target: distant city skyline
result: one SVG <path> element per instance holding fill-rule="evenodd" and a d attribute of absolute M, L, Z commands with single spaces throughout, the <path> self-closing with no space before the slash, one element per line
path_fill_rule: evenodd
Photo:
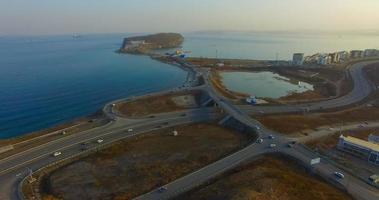
<path fill-rule="evenodd" d="M 153 32 L 185 32 L 218 30 L 229 31 L 308 31 L 339 32 L 379 34 L 379 28 L 377 20 L 379 16 L 379 0 L 319 0 L 315 1 L 305 0 L 232 0 L 201 0 L 183 1 L 161 0 L 114 0 L 100 1 L 82 0 L 78 1 L 70 0 L 62 1 L 40 0 L 36 1 L 24 0 L 0 0 L 0 35 L 42 35 L 98 33 Z"/>

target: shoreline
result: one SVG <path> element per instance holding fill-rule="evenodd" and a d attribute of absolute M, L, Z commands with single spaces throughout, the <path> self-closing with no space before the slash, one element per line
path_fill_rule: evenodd
<path fill-rule="evenodd" d="M 9 145 L 12 145 L 13 141 L 24 141 L 31 140 L 50 134 L 54 132 L 62 131 L 70 127 L 71 124 L 75 124 L 79 123 L 83 120 L 91 118 L 91 116 L 98 114 L 96 112 L 91 114 L 73 119 L 63 123 L 55 125 L 42 129 L 31 132 L 8 138 L 0 139 L 0 147 L 5 147 Z M 114 51 L 114 53 L 123 54 L 127 54 L 137 56 L 147 56 L 151 59 L 156 60 L 165 64 L 177 67 L 188 73 L 187 76 L 183 83 L 179 88 L 192 86 L 195 84 L 199 84 L 198 75 L 192 66 L 188 66 L 183 62 L 178 59 L 151 52 L 149 52 L 142 54 L 134 54 L 122 52 L 119 49 Z M 282 75 L 275 70 L 278 66 L 267 65 L 268 64 L 274 62 L 271 60 L 237 59 L 224 59 L 196 57 L 191 57 L 187 59 L 214 60 L 222 60 L 240 62 L 252 62 L 262 64 L 266 64 L 267 66 L 251 67 L 226 67 L 225 69 L 221 69 L 221 71 L 236 71 L 249 72 L 269 71 Z M 223 85 L 223 89 L 228 95 L 234 96 L 231 100 L 238 101 L 243 98 L 249 95 L 232 91 L 227 89 Z M 377 60 L 376 56 L 375 58 L 357 59 L 342 64 L 337 67 L 340 68 L 345 69 L 348 65 L 359 62 L 364 61 Z M 132 98 L 134 97 L 132 96 L 127 97 L 115 100 L 105 104 L 98 112 L 100 111 L 104 112 L 104 108 L 105 108 L 114 102 L 118 102 Z M 264 98 L 260 98 L 269 102 L 268 104 L 274 103 L 279 104 L 282 97 L 278 99 Z M 332 98 L 320 98 L 322 99 L 306 100 L 298 100 L 292 103 L 303 102 L 312 102 L 322 100 L 334 99 Z M 315 67 L 294 67 L 296 68 L 317 69 L 322 67 L 320 65 Z M 155 94 L 153 93 L 149 93 L 141 96 L 149 96 Z M 300 95 L 307 92 L 294 94 L 296 95 Z M 283 98 L 291 96 L 293 94 L 289 94 Z M 159 91 L 155 93 L 160 93 L 165 91 Z M 174 86 L 172 89 L 177 89 Z M 215 87 L 219 90 L 221 88 Z"/>
<path fill-rule="evenodd" d="M 114 100 L 105 104 L 97 111 L 93 113 L 83 116 L 71 119 L 66 122 L 61 123 L 41 129 L 31 132 L 25 133 L 7 138 L 0 138 L 0 157 L 7 152 L 14 149 L 12 146 L 17 144 L 40 139 L 51 136 L 58 136 L 67 129 L 74 128 L 80 125 L 85 124 L 92 120 L 93 121 L 101 120 L 101 115 L 107 115 L 108 120 L 112 120 L 112 116 L 108 116 L 104 109 L 105 109 L 111 104 L 115 102 L 119 102 L 133 98 L 135 96 L 130 96 L 123 98 Z M 189 83 L 193 84 L 197 78 L 197 74 L 193 69 L 189 67 L 185 67 L 178 63 L 165 62 L 160 59 L 161 55 L 149 53 L 150 54 L 129 54 L 136 56 L 146 56 L 152 59 L 163 63 L 172 66 L 177 67 L 181 69 L 185 72 L 187 72 L 187 75 L 181 86 L 179 88 L 184 86 L 189 85 Z M 167 90 L 163 90 L 152 93 L 148 93 L 140 96 L 150 96 L 164 92 L 175 90 L 178 87 L 174 87 Z M 2 152 L 3 147 L 6 151 Z M 116 51 L 115 53 L 121 53 Z"/>

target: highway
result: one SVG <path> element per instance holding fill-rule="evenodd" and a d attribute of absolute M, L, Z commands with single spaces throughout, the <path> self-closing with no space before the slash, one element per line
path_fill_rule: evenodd
<path fill-rule="evenodd" d="M 260 138 L 265 139 L 263 144 L 254 143 L 243 149 L 231 155 L 164 186 L 166 190 L 162 192 L 158 188 L 146 194 L 140 196 L 135 199 L 142 200 L 169 199 L 191 190 L 222 173 L 239 165 L 239 164 L 269 153 L 281 153 L 293 158 L 303 163 L 303 165 L 325 179 L 333 182 L 342 187 L 356 199 L 371 200 L 379 199 L 379 191 L 361 180 L 350 175 L 334 166 L 333 163 L 323 159 L 321 163 L 314 166 L 310 164 L 312 159 L 320 157 L 310 150 L 300 145 L 295 145 L 292 149 L 286 146 L 292 140 L 283 136 L 262 126 L 258 121 L 250 118 L 246 111 L 242 111 L 241 107 L 236 107 L 230 103 L 214 90 L 209 80 L 209 71 L 202 69 L 198 69 L 205 81 L 205 89 L 218 106 L 222 108 L 225 112 L 247 126 L 252 127 L 258 127 L 256 130 Z M 310 110 L 314 110 L 338 107 L 358 102 L 367 97 L 374 89 L 372 85 L 364 76 L 362 71 L 363 67 L 374 62 L 363 62 L 355 64 L 349 68 L 349 72 L 354 82 L 354 88 L 349 94 L 340 98 L 306 105 Z M 264 112 L 292 112 L 292 109 L 296 109 L 303 108 L 304 104 L 297 107 L 288 107 L 282 106 L 278 107 L 256 108 L 258 112 L 264 109 Z M 345 179 L 341 180 L 337 179 L 333 173 L 337 171 L 346 174 Z M 276 144 L 276 148 L 270 148 L 268 144 Z M 272 140 L 269 138 L 270 134 L 276 138 Z"/>
<path fill-rule="evenodd" d="M 153 130 L 170 127 L 183 124 L 213 120 L 220 115 L 211 108 L 200 109 L 188 110 L 180 112 L 175 112 L 171 114 L 164 114 L 164 117 L 159 117 L 140 119 L 128 119 L 118 118 L 105 126 L 93 129 L 76 134 L 71 135 L 62 138 L 14 155 L 4 159 L 0 160 L 0 200 L 13 199 L 19 199 L 17 192 L 18 185 L 22 178 L 26 176 L 28 172 L 27 168 L 31 168 L 33 171 L 39 169 L 47 165 L 69 157 L 83 153 L 81 149 L 81 143 L 88 142 L 89 149 L 97 149 L 99 145 L 95 142 L 99 139 L 105 140 L 104 141 L 103 145 L 109 144 L 124 138 L 135 136 L 137 134 L 145 133 Z M 61 151 L 63 155 L 56 157 L 52 156 L 53 152 Z M 134 132 L 127 132 L 131 127 Z"/>
<path fill-rule="evenodd" d="M 367 80 L 362 73 L 362 67 L 373 62 L 361 62 L 348 69 L 354 81 L 354 88 L 351 93 L 343 97 L 323 102 L 293 106 L 263 107 L 237 107 L 230 103 L 214 90 L 208 79 L 208 71 L 196 68 L 196 75 L 202 75 L 206 85 L 196 88 L 208 93 L 217 105 L 226 113 L 247 126 L 255 128 L 260 138 L 265 139 L 262 144 L 254 143 L 239 151 L 186 176 L 166 185 L 167 191 L 158 193 L 158 188 L 136 199 L 167 199 L 192 189 L 210 179 L 242 163 L 265 154 L 279 152 L 292 157 L 309 166 L 310 160 L 318 157 L 313 152 L 299 145 L 292 148 L 285 146 L 292 140 L 262 126 L 259 122 L 249 117 L 249 113 L 263 110 L 268 113 L 275 112 L 290 112 L 301 109 L 305 106 L 312 110 L 331 108 L 346 105 L 360 101 L 369 95 L 374 88 Z M 105 126 L 93 129 L 59 139 L 0 160 L 0 200 L 19 199 L 18 188 L 19 183 L 27 174 L 26 168 L 37 170 L 47 165 L 69 157 L 79 155 L 81 151 L 80 144 L 88 141 L 90 149 L 97 149 L 96 139 L 104 139 L 104 145 L 125 138 L 148 132 L 152 130 L 183 124 L 217 119 L 219 115 L 213 108 L 204 108 L 156 115 L 152 118 L 130 119 L 121 118 L 112 112 L 111 104 L 107 104 L 103 110 L 114 120 Z M 349 193 L 358 198 L 367 200 L 379 198 L 379 194 L 364 182 L 348 175 L 340 183 Z M 307 167 L 314 168 L 314 172 L 327 179 L 336 179 L 331 175 L 335 171 L 340 171 L 332 163 L 323 160 L 321 164 Z M 63 155 L 53 158 L 52 152 L 61 151 Z M 271 143 L 276 143 L 277 148 L 268 148 Z M 268 139 L 268 135 L 275 135 L 275 140 Z M 134 132 L 127 132 L 131 127 Z M 183 90 L 191 90 L 189 86 Z"/>

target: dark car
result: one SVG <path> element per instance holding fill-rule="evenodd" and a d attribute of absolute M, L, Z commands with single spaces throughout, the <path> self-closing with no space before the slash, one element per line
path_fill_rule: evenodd
<path fill-rule="evenodd" d="M 159 193 L 163 193 L 163 192 L 167 191 L 167 187 L 165 186 L 163 186 L 159 188 L 158 191 Z"/>

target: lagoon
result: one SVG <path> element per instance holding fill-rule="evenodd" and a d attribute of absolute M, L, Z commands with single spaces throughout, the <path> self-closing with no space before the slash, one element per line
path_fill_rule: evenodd
<path fill-rule="evenodd" d="M 268 72 L 224 72 L 220 73 L 222 80 L 223 85 L 229 90 L 235 92 L 242 93 L 255 96 L 262 98 L 272 98 L 274 99 L 286 96 L 291 93 L 301 93 L 306 91 L 313 90 L 313 86 L 309 84 L 304 82 L 300 82 L 294 83 L 287 78 L 275 73 L 267 71 Z"/>

